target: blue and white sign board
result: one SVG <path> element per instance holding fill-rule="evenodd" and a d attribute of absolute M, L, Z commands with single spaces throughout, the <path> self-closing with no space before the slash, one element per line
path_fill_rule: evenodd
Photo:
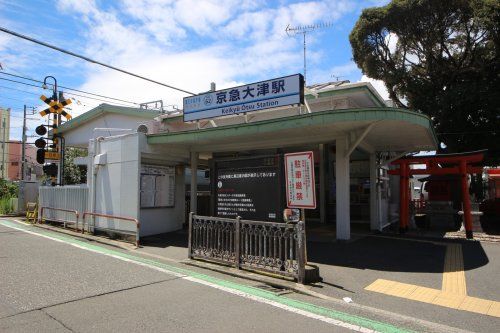
<path fill-rule="evenodd" d="M 223 116 L 243 113 L 296 104 L 303 104 L 304 100 L 304 80 L 302 74 L 273 79 L 213 92 L 183 98 L 184 121 L 192 121 Z"/>

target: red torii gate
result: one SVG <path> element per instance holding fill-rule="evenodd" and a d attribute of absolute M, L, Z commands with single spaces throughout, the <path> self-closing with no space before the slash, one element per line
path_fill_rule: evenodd
<path fill-rule="evenodd" d="M 471 204 L 468 191 L 467 174 L 473 174 L 482 173 L 484 167 L 476 165 L 481 163 L 485 156 L 486 150 L 481 151 L 469 152 L 454 154 L 441 154 L 426 156 L 418 156 L 404 157 L 390 163 L 399 166 L 399 169 L 389 170 L 388 173 L 392 175 L 400 175 L 400 232 L 407 231 L 409 224 L 409 205 L 410 201 L 409 188 L 409 178 L 413 175 L 461 175 L 461 181 L 462 197 L 465 225 L 467 239 L 473 239 L 472 224 Z M 425 169 L 411 169 L 409 165 L 416 165 L 418 164 L 425 164 Z"/>

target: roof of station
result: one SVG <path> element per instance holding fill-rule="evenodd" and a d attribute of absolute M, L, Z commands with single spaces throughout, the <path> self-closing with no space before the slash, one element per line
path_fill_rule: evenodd
<path fill-rule="evenodd" d="M 369 152 L 382 151 L 406 152 L 437 149 L 437 140 L 430 119 L 426 115 L 409 110 L 387 107 L 383 99 L 376 91 L 371 84 L 366 82 L 354 83 L 340 81 L 309 86 L 305 91 L 309 109 L 301 107 L 284 107 L 203 120 L 196 122 L 184 122 L 182 115 L 171 115 L 159 116 L 162 120 L 162 132 L 148 135 L 148 144 L 164 144 L 172 148 L 203 152 L 218 152 L 278 148 L 320 143 L 328 143 L 342 137 L 347 137 L 350 143 Z"/>
<path fill-rule="evenodd" d="M 104 103 L 82 114 L 59 126 L 59 133 L 63 133 L 80 126 L 86 123 L 107 113 L 112 114 L 117 114 L 134 117 L 146 119 L 146 120 L 155 118 L 162 113 L 159 111 L 130 107 L 118 106 Z"/>

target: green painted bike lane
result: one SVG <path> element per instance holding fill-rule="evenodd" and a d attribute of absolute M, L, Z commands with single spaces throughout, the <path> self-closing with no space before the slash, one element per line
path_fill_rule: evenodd
<path fill-rule="evenodd" d="M 412 331 L 389 324 L 366 318 L 327 308 L 310 303 L 289 298 L 284 296 L 280 296 L 264 290 L 211 276 L 190 270 L 166 264 L 162 262 L 133 255 L 123 252 L 88 243 L 77 238 L 70 236 L 44 230 L 21 223 L 4 220 L 0 220 L 0 225 L 68 244 L 89 251 L 109 256 L 126 261 L 148 267 L 178 276 L 190 281 L 203 284 L 223 290 L 252 299 L 280 307 L 297 310 L 295 312 L 340 326 L 362 332 L 374 331 L 387 333 L 412 332 Z"/>

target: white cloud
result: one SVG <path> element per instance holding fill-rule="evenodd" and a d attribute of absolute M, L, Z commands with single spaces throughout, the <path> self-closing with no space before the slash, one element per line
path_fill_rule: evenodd
<path fill-rule="evenodd" d="M 360 80 L 360 82 L 370 82 L 384 100 L 389 100 L 389 93 L 383 81 L 370 78 L 365 75 L 363 75 Z"/>
<path fill-rule="evenodd" d="M 252 80 L 293 73 L 302 68 L 302 56 L 301 39 L 288 37 L 284 31 L 288 23 L 295 26 L 334 21 L 353 10 L 354 6 L 352 1 L 317 1 L 278 5 L 265 2 L 226 0 L 213 1 L 209 0 L 197 1 L 124 0 L 120 3 L 99 7 L 94 0 L 59 0 L 58 8 L 79 18 L 86 28 L 84 44 L 84 50 L 90 57 L 156 80 L 196 93 L 208 90 L 212 80 L 221 88 Z M 95 91 L 101 94 L 141 102 L 162 99 L 169 104 L 181 105 L 185 94 L 116 72 L 88 64 L 84 84 L 79 88 L 89 91 Z M 84 101 L 85 106 L 73 105 L 74 113 L 78 114 L 100 102 Z M 324 56 L 319 52 L 309 52 L 309 56 L 313 62 Z M 339 66 L 339 75 L 351 70 L 352 64 Z M 310 44 L 316 41 L 311 37 Z"/>

